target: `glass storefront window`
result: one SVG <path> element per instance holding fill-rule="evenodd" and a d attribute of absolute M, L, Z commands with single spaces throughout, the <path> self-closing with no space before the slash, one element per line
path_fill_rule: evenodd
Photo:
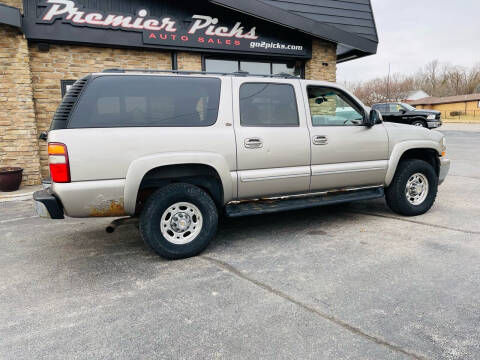
<path fill-rule="evenodd" d="M 296 76 L 301 76 L 301 67 L 294 64 L 278 63 L 273 63 L 272 66 L 272 72 L 273 74 L 277 74 L 284 73 Z M 294 65 L 290 67 L 289 66 L 289 65 Z"/>
<path fill-rule="evenodd" d="M 269 63 L 253 62 L 241 61 L 240 64 L 240 70 L 248 72 L 252 74 L 270 75 L 271 73 L 271 64 Z"/>
<path fill-rule="evenodd" d="M 303 63 L 299 61 L 293 62 L 261 62 L 234 60 L 213 59 L 207 58 L 205 60 L 205 71 L 210 72 L 219 72 L 230 73 L 240 71 L 245 71 L 252 74 L 269 75 L 273 75 L 283 73 L 301 77 L 303 74 Z"/>
<path fill-rule="evenodd" d="M 238 71 L 238 61 L 228 60 L 206 59 L 205 58 L 205 63 L 206 71 L 213 72 L 220 72 L 229 73 Z"/>

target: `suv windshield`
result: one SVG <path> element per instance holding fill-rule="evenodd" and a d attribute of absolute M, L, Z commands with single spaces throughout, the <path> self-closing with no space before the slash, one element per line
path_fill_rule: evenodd
<path fill-rule="evenodd" d="M 401 103 L 401 107 L 402 105 L 406 110 L 411 111 L 412 111 L 416 110 L 416 108 L 410 105 L 405 103 Z"/>

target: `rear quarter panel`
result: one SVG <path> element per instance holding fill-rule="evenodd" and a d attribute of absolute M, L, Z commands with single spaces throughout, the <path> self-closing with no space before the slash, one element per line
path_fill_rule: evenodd
<path fill-rule="evenodd" d="M 54 184 L 53 190 L 60 197 L 68 215 L 73 217 L 98 216 L 111 216 L 132 215 L 141 179 L 153 167 L 178 163 L 199 163 L 199 156 L 194 155 L 209 153 L 216 159 L 215 163 L 222 163 L 216 169 L 223 181 L 227 182 L 226 187 L 228 192 L 223 195 L 229 200 L 235 195 L 234 178 L 231 173 L 236 170 L 236 149 L 234 132 L 232 124 L 231 89 L 231 79 L 222 78 L 219 112 L 217 121 L 214 125 L 206 127 L 134 127 L 70 129 L 54 130 L 49 133 L 49 142 L 58 142 L 67 144 L 72 184 Z M 149 162 L 142 161 L 143 166 L 138 166 L 132 170 L 131 165 L 140 159 L 156 159 Z M 188 157 L 182 156 L 174 157 L 175 153 L 191 154 L 192 161 L 188 161 Z M 129 191 L 125 193 L 125 184 L 130 176 L 135 179 L 129 183 Z M 109 209 L 112 204 L 114 211 L 99 211 L 99 209 Z M 125 209 L 124 204 L 130 204 Z"/>

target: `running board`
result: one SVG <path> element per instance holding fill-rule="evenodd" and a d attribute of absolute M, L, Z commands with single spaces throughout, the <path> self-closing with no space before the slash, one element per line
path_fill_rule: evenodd
<path fill-rule="evenodd" d="M 227 217 L 237 217 L 278 212 L 308 208 L 320 206 L 336 204 L 353 201 L 368 200 L 384 197 L 384 187 L 378 188 L 348 191 L 341 191 L 315 196 L 296 197 L 275 199 L 255 200 L 236 203 L 227 205 L 225 209 Z"/>

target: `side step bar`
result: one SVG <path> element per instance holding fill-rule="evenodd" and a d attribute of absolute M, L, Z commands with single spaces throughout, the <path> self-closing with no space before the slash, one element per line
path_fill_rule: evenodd
<path fill-rule="evenodd" d="M 228 217 L 237 217 L 278 212 L 315 207 L 320 206 L 336 204 L 353 201 L 368 200 L 384 197 L 384 187 L 360 190 L 346 191 L 342 191 L 315 196 L 297 197 L 282 199 L 274 199 L 256 200 L 226 205 L 226 213 Z"/>

